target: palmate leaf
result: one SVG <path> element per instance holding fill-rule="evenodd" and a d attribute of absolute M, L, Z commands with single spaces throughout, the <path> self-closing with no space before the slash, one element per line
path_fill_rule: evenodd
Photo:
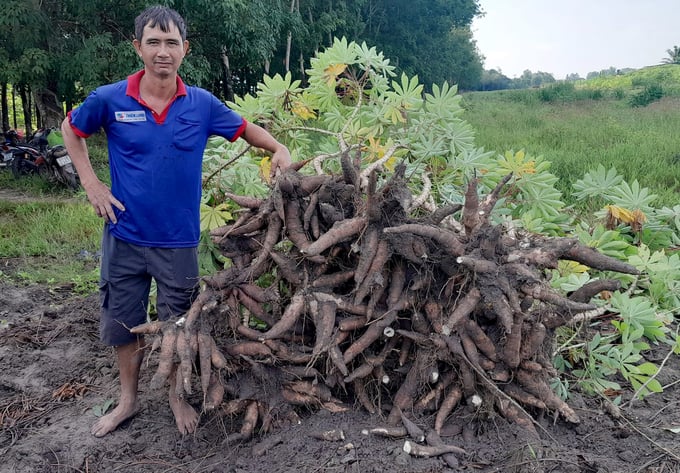
<path fill-rule="evenodd" d="M 535 160 L 526 154 L 524 150 L 520 150 L 515 153 L 511 150 L 508 150 L 499 158 L 498 163 L 497 173 L 504 175 L 511 173 L 516 177 L 520 177 L 528 174 L 532 174 L 536 172 L 535 167 Z"/>
<path fill-rule="evenodd" d="M 652 209 L 649 205 L 658 197 L 655 195 L 650 193 L 648 188 L 644 187 L 641 188 L 638 181 L 635 179 L 631 185 L 624 181 L 621 184 L 610 190 L 609 195 L 612 202 L 618 206 L 634 210 L 638 209 L 649 213 Z"/>
<path fill-rule="evenodd" d="M 471 169 L 476 169 L 483 173 L 485 169 L 487 169 L 493 165 L 493 160 L 492 158 L 496 152 L 490 151 L 486 151 L 482 148 L 463 149 L 456 157 L 456 165 L 466 170 Z"/>
<path fill-rule="evenodd" d="M 280 103 L 292 94 L 298 94 L 302 91 L 300 87 L 301 81 L 299 80 L 292 80 L 292 76 L 290 72 L 288 72 L 283 76 L 277 74 L 272 77 L 265 75 L 262 82 L 258 83 L 258 89 L 257 96 L 270 103 Z"/>
<path fill-rule="evenodd" d="M 548 218 L 558 216 L 565 204 L 561 199 L 562 195 L 558 190 L 553 187 L 534 185 L 531 186 L 527 185 L 521 190 L 520 206 L 526 208 L 532 208 L 539 211 L 543 217 Z"/>
<path fill-rule="evenodd" d="M 611 304 L 612 311 L 619 313 L 623 321 L 628 324 L 635 330 L 641 330 L 643 335 L 650 341 L 664 340 L 668 331 L 663 322 L 657 315 L 656 308 L 648 298 L 644 297 L 631 297 L 624 293 L 616 293 L 612 293 Z"/>
<path fill-rule="evenodd" d="M 560 214 L 553 219 L 548 220 L 536 209 L 530 209 L 522 212 L 519 218 L 522 228 L 523 228 L 532 233 L 537 233 L 554 236 L 564 234 L 564 229 L 559 225 L 565 222 L 558 222 L 559 216 L 566 217 L 564 214 Z"/>
<path fill-rule="evenodd" d="M 310 87 L 303 92 L 302 97 L 305 104 L 312 109 L 318 109 L 320 115 L 329 111 L 338 109 L 342 106 L 341 102 L 335 90 L 335 85 L 329 85 L 322 81 L 320 83 L 314 84 L 310 84 Z"/>
<path fill-rule="evenodd" d="M 418 76 L 416 75 L 410 78 L 404 73 L 402 73 L 401 80 L 400 82 L 392 81 L 392 85 L 394 92 L 386 94 L 389 97 L 393 97 L 400 102 L 403 107 L 407 109 L 419 109 L 422 105 L 422 93 L 424 86 L 419 83 Z"/>
<path fill-rule="evenodd" d="M 582 273 L 580 274 L 569 274 L 569 275 L 551 280 L 551 286 L 565 292 L 565 293 L 574 291 L 580 288 L 587 283 L 591 281 L 590 276 L 586 273 Z"/>
<path fill-rule="evenodd" d="M 335 64 L 343 64 L 352 65 L 357 62 L 357 46 L 355 42 L 350 42 L 344 37 L 340 38 L 335 38 L 332 47 L 326 49 L 310 60 L 311 68 L 306 70 L 308 77 L 317 79 L 325 74 L 324 72 L 328 66 Z"/>
<path fill-rule="evenodd" d="M 337 106 L 330 108 L 326 109 L 323 115 L 322 119 L 323 123 L 328 130 L 334 132 L 338 132 L 343 129 L 347 119 L 343 112 L 339 106 Z"/>
<path fill-rule="evenodd" d="M 260 176 L 263 180 L 269 184 L 271 184 L 271 159 L 267 156 L 260 161 Z"/>
<path fill-rule="evenodd" d="M 574 232 L 582 244 L 596 249 L 600 252 L 608 256 L 625 261 L 628 257 L 628 255 L 637 251 L 637 249 L 629 243 L 619 231 L 613 230 L 608 230 L 602 225 L 598 225 L 592 228 L 585 226 L 577 227 Z"/>
<path fill-rule="evenodd" d="M 400 81 L 391 81 L 392 89 L 384 94 L 386 99 L 382 115 L 386 119 L 392 122 L 393 124 L 406 123 L 407 119 L 407 113 L 411 111 L 416 111 L 422 107 L 422 97 L 423 85 L 419 84 L 417 75 L 410 78 L 403 72 Z"/>
<path fill-rule="evenodd" d="M 340 75 L 347 69 L 347 65 L 342 63 L 337 63 L 327 66 L 324 70 L 324 79 L 328 86 L 335 86 L 337 80 Z"/>
<path fill-rule="evenodd" d="M 209 231 L 222 226 L 226 224 L 226 222 L 233 219 L 233 217 L 229 209 L 228 205 L 224 203 L 214 207 L 205 204 L 201 204 L 200 209 L 200 227 L 201 231 Z"/>
<path fill-rule="evenodd" d="M 666 223 L 672 232 L 672 237 L 673 243 L 677 245 L 680 244 L 680 205 L 676 205 L 671 208 L 664 207 L 656 212 L 656 215 L 661 221 Z"/>
<path fill-rule="evenodd" d="M 257 98 L 248 93 L 243 97 L 236 97 L 234 102 L 226 102 L 230 107 L 251 121 L 255 121 L 268 116 L 274 111 L 279 111 L 290 108 L 294 100 L 300 103 L 301 99 L 300 97 L 302 90 L 300 87 L 301 80 L 293 80 L 290 71 L 284 77 L 277 73 L 274 77 L 264 76 L 263 81 L 258 83 L 257 90 Z"/>
<path fill-rule="evenodd" d="M 470 124 L 464 121 L 455 118 L 453 121 L 449 122 L 446 128 L 445 135 L 449 142 L 449 147 L 452 154 L 456 155 L 456 154 L 471 150 L 474 146 L 474 130 Z"/>
<path fill-rule="evenodd" d="M 248 94 L 243 97 L 235 97 L 235 102 L 227 102 L 227 105 L 232 109 L 250 121 L 258 121 L 260 118 L 268 116 L 271 112 L 272 106 L 266 102 L 249 94 Z"/>
<path fill-rule="evenodd" d="M 579 199 L 583 199 L 591 197 L 600 197 L 623 182 L 623 177 L 618 174 L 617 170 L 613 167 L 606 171 L 604 166 L 600 164 L 597 168 L 586 173 L 583 178 L 576 181 L 573 185 L 574 191 L 573 195 Z"/>
<path fill-rule="evenodd" d="M 355 51 L 358 61 L 359 68 L 365 71 L 372 70 L 383 76 L 395 76 L 394 72 L 395 66 L 390 65 L 390 60 L 384 57 L 383 53 L 377 51 L 376 47 L 371 47 L 369 48 L 365 41 L 360 45 L 356 46 Z"/>
<path fill-rule="evenodd" d="M 415 136 L 409 136 L 407 141 L 413 155 L 418 159 L 426 159 L 435 156 L 442 156 L 447 154 L 448 148 L 445 141 L 446 139 L 441 129 L 426 127 L 417 127 L 424 130 Z"/>
<path fill-rule="evenodd" d="M 671 270 L 670 261 L 669 257 L 661 250 L 653 252 L 645 245 L 639 245 L 637 253 L 629 258 L 628 262 L 633 265 L 642 272 L 651 272 L 653 273 L 666 272 Z M 676 271 L 680 270 L 680 268 L 676 267 Z"/>
<path fill-rule="evenodd" d="M 338 84 L 338 78 L 348 68 L 357 63 L 357 54 L 358 48 L 355 42 L 349 43 L 345 37 L 340 39 L 335 38 L 333 46 L 317 54 L 310 62 L 312 67 L 306 70 L 308 77 L 308 86 L 302 94 L 303 101 L 309 109 L 318 109 L 320 113 L 337 108 L 341 105 L 335 89 Z"/>
<path fill-rule="evenodd" d="M 440 88 L 437 84 L 433 84 L 431 94 L 425 94 L 425 98 L 427 111 L 447 120 L 462 115 L 464 111 L 460 104 L 462 98 L 458 93 L 457 85 L 449 86 L 447 81 Z"/>
<path fill-rule="evenodd" d="M 303 120 L 307 120 L 316 119 L 317 117 L 316 113 L 310 108 L 300 100 L 295 100 L 292 105 L 291 112 L 299 117 Z"/>

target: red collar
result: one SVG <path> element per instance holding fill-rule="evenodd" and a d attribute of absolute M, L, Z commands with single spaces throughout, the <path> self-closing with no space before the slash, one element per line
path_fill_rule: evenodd
<path fill-rule="evenodd" d="M 146 73 L 143 69 L 127 77 L 128 82 L 126 91 L 126 95 L 130 96 L 138 100 L 139 100 L 140 96 L 140 84 L 142 76 Z M 182 96 L 186 96 L 186 89 L 184 84 L 181 78 L 177 74 L 176 79 L 177 89 L 175 97 Z"/>
<path fill-rule="evenodd" d="M 128 80 L 126 92 L 126 95 L 131 97 L 147 108 L 149 108 L 140 95 L 140 85 L 141 79 L 145 72 L 144 70 L 141 70 L 136 73 L 128 76 Z M 179 96 L 187 96 L 185 85 L 179 76 L 176 76 L 177 89 L 175 94 L 169 102 L 163 112 L 159 115 L 152 110 L 156 123 L 163 124 L 166 118 L 171 105 Z"/>

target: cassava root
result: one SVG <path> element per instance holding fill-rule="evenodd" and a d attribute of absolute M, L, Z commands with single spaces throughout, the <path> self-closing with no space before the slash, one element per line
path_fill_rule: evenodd
<path fill-rule="evenodd" d="M 557 267 L 559 259 L 571 259 L 596 269 L 634 273 L 635 269 L 568 238 L 531 238 L 529 245 L 505 234 L 505 229 L 491 224 L 490 214 L 509 175 L 486 197 L 477 196 L 477 180 L 470 181 L 464 206 L 449 206 L 424 216 L 408 190 L 404 165 L 381 181 L 377 171 L 366 174 L 366 185 L 352 160 L 344 156 L 342 176 L 303 176 L 293 169 L 280 174 L 268 199 L 251 200 L 228 194 L 229 198 L 245 207 L 244 217 L 224 229 L 211 232 L 216 243 L 240 263 L 203 279 L 205 287 L 187 314 L 187 325 L 153 322 L 132 330 L 136 333 L 162 335 L 157 373 L 151 383 L 160 387 L 178 361 L 182 394 L 191 393 L 191 369 L 198 370 L 205 410 L 243 417 L 243 426 L 233 439 L 248 439 L 259 429 L 271 430 L 275 419 L 287 419 L 294 406 L 339 411 L 358 405 L 370 412 L 387 414 L 387 425 L 372 434 L 412 438 L 403 445 L 414 456 L 462 455 L 462 449 L 442 443 L 438 436 L 461 412 L 473 410 L 480 419 L 496 414 L 536 432 L 527 412 L 550 410 L 571 424 L 580 422 L 574 411 L 548 388 L 552 370 L 545 362 L 556 322 L 593 308 L 590 299 L 602 290 L 618 290 L 617 283 L 588 286 L 568 297 L 551 289 L 543 270 Z M 432 443 L 420 446 L 426 431 L 431 432 Z"/>

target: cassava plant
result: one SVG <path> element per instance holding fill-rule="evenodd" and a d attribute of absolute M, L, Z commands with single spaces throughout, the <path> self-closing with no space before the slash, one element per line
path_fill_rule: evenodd
<path fill-rule="evenodd" d="M 600 307 L 591 316 L 580 319 L 596 330 L 590 338 L 563 328 L 557 338 L 563 342 L 555 354 L 556 366 L 576 379 L 576 384 L 588 392 L 619 393 L 622 385 L 613 378 L 618 374 L 634 388 L 636 396 L 640 398 L 663 389 L 656 379 L 660 367 L 644 359 L 644 353 L 650 350 L 650 343 L 665 346 L 667 351 L 677 353 L 678 337 L 671 334 L 670 327 L 680 309 L 678 294 L 680 275 L 680 256 L 670 248 L 676 244 L 680 235 L 676 208 L 655 209 L 652 205 L 656 197 L 635 181 L 630 185 L 613 169 L 605 170 L 603 166 L 599 166 L 574 184 L 575 195 L 586 208 L 597 209 L 593 214 L 601 223 L 590 226 L 583 221 L 573 229 L 573 234 L 579 237 L 581 242 L 605 254 L 630 263 L 641 272 L 637 277 L 593 273 L 581 265 L 563 266 L 563 270 L 552 279 L 553 286 L 565 292 L 574 291 L 583 285 L 592 284 L 600 277 L 612 277 L 619 282 L 602 292 L 605 297 L 594 300 Z M 610 292 L 615 287 L 625 287 L 625 292 Z M 621 402 L 622 396 L 615 396 L 615 402 Z"/>
<path fill-rule="evenodd" d="M 633 244 L 614 230 L 607 230 L 613 257 L 580 241 L 545 160 L 522 151 L 496 155 L 474 147 L 473 131 L 463 119 L 456 88 L 445 84 L 425 94 L 416 77 L 395 76 L 388 60 L 371 48 L 342 39 L 312 60 L 307 87 L 287 76 L 266 77 L 258 87 L 257 97 L 247 96 L 231 105 L 249 119 L 264 124 L 293 151 L 295 166 L 264 186 L 260 183 L 269 175 L 268 160 L 258 150 L 223 148 L 219 142 L 206 152 L 204 228 L 210 230 L 209 246 L 222 268 L 203 280 L 203 290 L 179 326 L 155 323 L 134 330 L 157 335 L 161 361 L 153 385 L 165 382 L 173 356 L 180 360 L 176 386 L 180 395 L 192 392 L 192 360 L 198 354 L 205 407 L 229 415 L 242 415 L 242 428 L 233 438 L 250 438 L 258 425 L 265 431 L 292 413 L 283 405 L 345 410 L 354 401 L 373 413 L 390 404 L 386 421 L 416 439 L 413 426 L 433 419 L 432 432 L 439 434 L 457 411 L 478 419 L 496 413 L 536 433 L 532 413 L 547 409 L 576 424 L 579 416 L 549 388 L 557 373 L 553 365 L 557 329 L 573 326 L 598 309 L 620 314 L 618 353 L 608 352 L 620 365 L 608 371 L 601 357 L 596 359 L 603 378 L 618 372 L 654 391 L 649 368 L 642 362 L 639 326 L 624 317 L 623 305 L 606 302 L 603 293 L 626 289 L 638 297 L 641 269 L 622 261 L 637 253 Z M 427 447 L 438 455 L 454 455 L 456 451 L 433 437 Z M 549 279 L 559 269 L 569 291 Z M 655 319 L 641 325 L 662 332 Z M 600 340 L 585 355 L 599 354 Z M 471 433 L 475 423 L 466 423 L 463 434 Z M 630 343 L 638 343 L 636 353 L 630 352 Z"/>

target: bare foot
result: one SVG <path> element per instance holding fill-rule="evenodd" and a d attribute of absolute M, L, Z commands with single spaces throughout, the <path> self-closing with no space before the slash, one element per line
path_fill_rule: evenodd
<path fill-rule="evenodd" d="M 172 392 L 170 395 L 169 401 L 171 409 L 175 417 L 176 424 L 180 433 L 184 435 L 192 433 L 195 431 L 198 423 L 199 417 L 197 413 L 192 406 L 189 405 L 185 400 L 178 397 Z"/>
<path fill-rule="evenodd" d="M 125 406 L 120 403 L 114 410 L 100 418 L 91 428 L 91 433 L 96 437 L 102 437 L 115 430 L 123 422 L 136 414 L 138 409 L 136 405 Z"/>

